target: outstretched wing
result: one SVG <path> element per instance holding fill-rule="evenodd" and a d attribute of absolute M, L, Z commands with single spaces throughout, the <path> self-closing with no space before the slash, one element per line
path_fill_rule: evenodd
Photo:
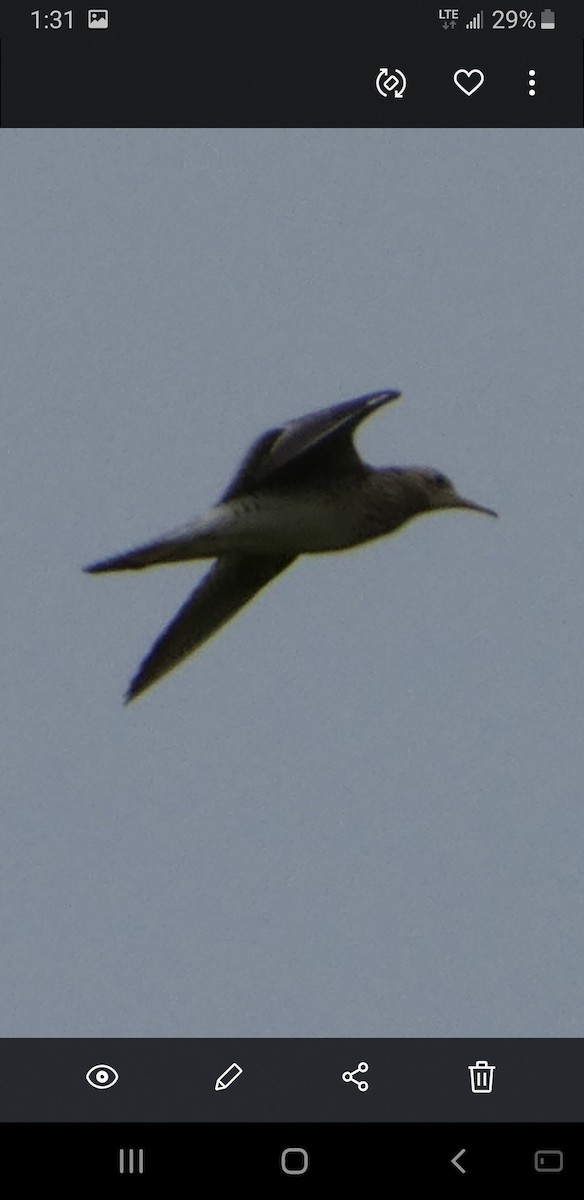
<path fill-rule="evenodd" d="M 226 623 L 260 590 L 294 561 L 294 557 L 251 556 L 247 557 L 219 559 L 206 575 L 166 629 L 158 639 L 141 665 L 126 694 L 126 704 L 133 699 L 195 651 Z"/>
<path fill-rule="evenodd" d="M 352 435 L 359 424 L 376 409 L 398 398 L 401 393 L 397 391 L 385 391 L 367 395 L 293 420 L 262 435 L 252 446 L 235 477 L 221 498 L 221 502 L 226 502 L 261 485 L 277 482 L 297 482 L 310 473 L 322 477 L 331 472 L 337 474 L 341 471 L 363 471 L 363 465 L 353 444 Z"/>

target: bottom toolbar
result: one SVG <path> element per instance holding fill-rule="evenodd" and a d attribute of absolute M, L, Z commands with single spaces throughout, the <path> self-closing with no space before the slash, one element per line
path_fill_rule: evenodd
<path fill-rule="evenodd" d="M 1 1039 L 0 1044 L 0 1122 L 102 1123 L 317 1123 L 556 1122 L 583 1121 L 584 1041 L 575 1039 Z"/>

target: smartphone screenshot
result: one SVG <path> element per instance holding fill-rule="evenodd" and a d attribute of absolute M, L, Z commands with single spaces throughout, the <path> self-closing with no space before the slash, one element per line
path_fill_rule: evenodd
<path fill-rule="evenodd" d="M 41 8 L 6 2 L 0 14 L 1 471 L 3 566 L 1 745 L 0 1126 L 6 1173 L 77 1196 L 93 1186 L 135 1196 L 253 1189 L 258 1196 L 494 1189 L 576 1195 L 582 1181 L 584 914 L 582 544 L 583 348 L 583 11 L 572 4 L 517 9 L 396 3 L 206 6 L 125 2 L 106 7 Z"/>

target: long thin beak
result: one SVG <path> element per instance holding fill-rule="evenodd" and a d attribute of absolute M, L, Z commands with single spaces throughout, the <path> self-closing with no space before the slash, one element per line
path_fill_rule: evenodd
<path fill-rule="evenodd" d="M 480 512 L 494 517 L 498 517 L 498 513 L 491 509 L 471 501 L 464 498 L 459 498 L 454 502 L 454 506 Z"/>

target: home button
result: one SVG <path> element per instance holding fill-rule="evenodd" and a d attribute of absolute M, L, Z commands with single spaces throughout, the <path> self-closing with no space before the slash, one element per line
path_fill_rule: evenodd
<path fill-rule="evenodd" d="M 282 1152 L 280 1162 L 281 1168 L 284 1173 L 288 1175 L 301 1175 L 306 1173 L 308 1169 L 308 1153 L 305 1149 L 297 1147 L 288 1147 Z"/>

